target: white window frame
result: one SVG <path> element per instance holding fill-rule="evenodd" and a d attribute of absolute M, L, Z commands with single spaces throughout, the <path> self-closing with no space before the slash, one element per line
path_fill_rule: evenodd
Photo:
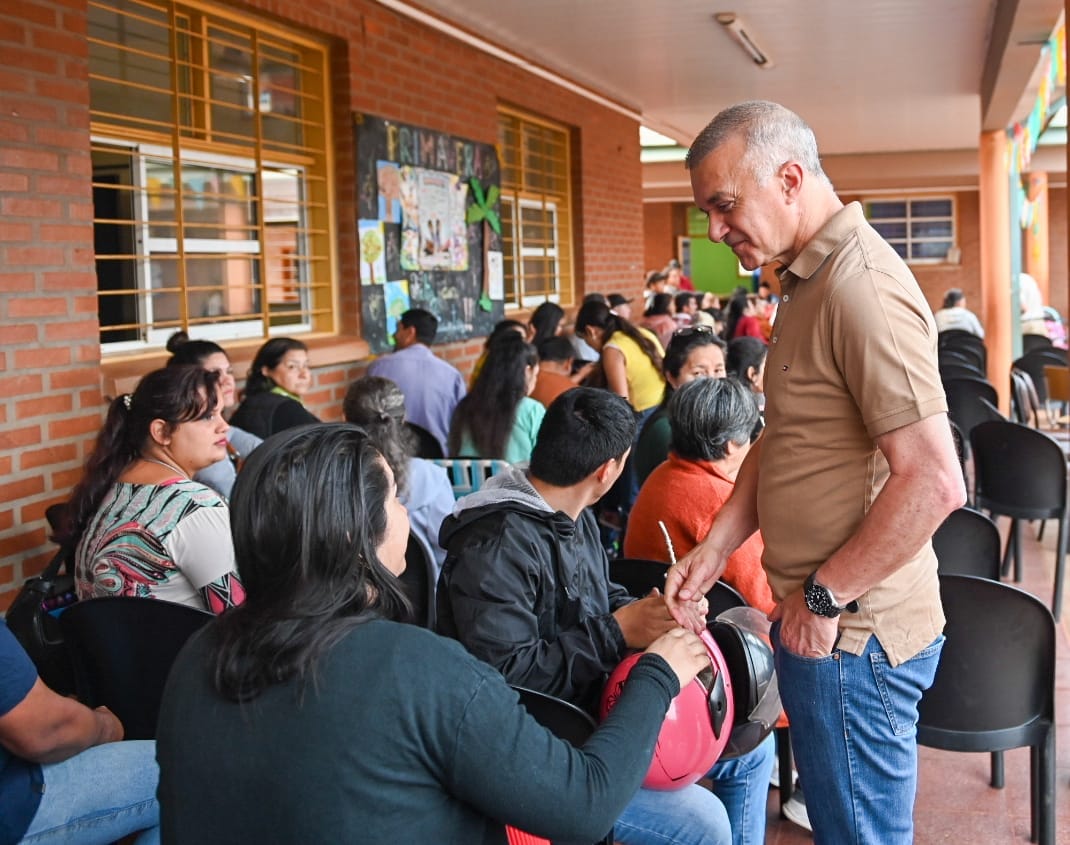
<path fill-rule="evenodd" d="M 514 204 L 513 197 L 502 197 L 503 210 L 508 205 L 513 228 L 515 248 L 514 265 L 519 294 L 516 302 L 506 303 L 507 310 L 517 310 L 535 307 L 545 301 L 560 302 L 561 270 L 559 257 L 558 211 L 556 202 L 536 200 L 519 197 Z M 553 248 L 537 247 L 524 247 L 522 216 L 520 210 L 524 208 L 530 208 L 550 213 L 552 221 L 551 229 L 553 240 Z M 524 276 L 523 261 L 524 257 L 553 259 L 553 277 L 554 291 L 550 294 L 537 294 L 527 295 Z"/>
<path fill-rule="evenodd" d="M 92 143 L 130 151 L 136 162 L 132 169 L 134 184 L 134 209 L 137 297 L 140 323 L 149 327 L 143 339 L 102 343 L 104 353 L 136 352 L 164 345 L 177 328 L 153 328 L 153 312 L 151 275 L 153 254 L 178 256 L 178 237 L 151 237 L 148 210 L 147 162 L 151 159 L 167 162 L 174 162 L 172 147 L 127 141 L 106 136 L 92 136 Z M 183 255 L 244 254 L 259 256 L 260 274 L 266 273 L 264 247 L 259 239 L 229 240 L 206 238 L 185 238 Z M 196 331 L 198 338 L 214 340 L 237 340 L 264 336 L 263 320 L 259 317 L 199 324 Z M 219 167 L 256 176 L 258 172 L 254 162 L 248 158 L 198 151 L 179 161 Z M 309 333 L 312 329 L 311 323 L 306 320 L 281 326 L 269 326 L 267 335 Z M 303 184 L 305 169 L 301 165 L 264 160 L 263 167 L 294 172 L 299 185 Z M 306 285 L 299 285 L 302 297 L 309 297 L 310 293 Z M 260 215 L 264 214 L 265 201 L 260 197 Z M 303 303 L 302 311 L 310 311 L 311 307 Z M 270 308 L 266 306 L 260 311 L 270 314 Z"/>
<path fill-rule="evenodd" d="M 914 244 L 946 242 L 949 250 L 953 250 L 957 246 L 956 197 L 948 195 L 893 196 L 881 196 L 869 197 L 862 200 L 863 208 L 867 210 L 867 220 L 874 226 L 884 223 L 904 223 L 906 235 L 902 238 L 884 238 L 890 245 L 905 244 L 907 255 L 904 259 L 908 265 L 937 265 L 949 263 L 947 253 L 940 257 L 912 257 Z M 910 224 L 927 221 L 948 221 L 950 225 L 950 235 L 946 237 L 912 237 Z M 870 218 L 868 212 L 870 203 L 902 203 L 904 207 L 904 217 L 893 217 Z M 915 203 L 929 202 L 946 201 L 951 205 L 948 216 L 914 215 L 912 211 Z"/>

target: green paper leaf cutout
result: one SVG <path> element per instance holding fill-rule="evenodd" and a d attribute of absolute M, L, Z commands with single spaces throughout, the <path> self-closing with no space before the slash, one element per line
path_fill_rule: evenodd
<path fill-rule="evenodd" d="M 501 222 L 493 206 L 500 195 L 500 191 L 497 185 L 492 185 L 485 195 L 479 179 L 474 177 L 470 180 L 473 196 L 473 203 L 466 212 L 466 222 L 474 223 L 486 220 L 497 235 L 501 233 Z"/>
<path fill-rule="evenodd" d="M 490 312 L 492 310 L 493 304 L 492 300 L 486 292 L 484 292 L 478 301 L 478 305 L 480 309 L 486 312 Z"/>
<path fill-rule="evenodd" d="M 476 204 L 484 208 L 487 205 L 481 183 L 478 178 L 473 177 L 470 182 L 475 200 Z"/>

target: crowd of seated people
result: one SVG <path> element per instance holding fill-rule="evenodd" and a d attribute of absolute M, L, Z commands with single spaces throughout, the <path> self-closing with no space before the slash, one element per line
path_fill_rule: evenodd
<path fill-rule="evenodd" d="M 307 349 L 301 341 L 275 337 L 256 353 L 232 427 L 223 416 L 237 396 L 230 360 L 222 346 L 178 334 L 167 344 L 172 360 L 113 402 L 57 539 L 74 543 L 78 598 L 131 596 L 182 603 L 215 613 L 219 618 L 191 641 L 172 673 L 158 732 L 163 842 L 224 842 L 260 831 L 259 838 L 303 838 L 358 825 L 376 841 L 422 840 L 433 830 L 460 830 L 465 841 L 496 839 L 502 820 L 547 836 L 597 840 L 618 820 L 617 841 L 645 843 L 644 819 L 663 821 L 682 808 L 691 820 L 667 842 L 753 842 L 760 813 L 744 809 L 768 781 L 769 749 L 710 774 L 727 790 L 719 803 L 707 789 L 671 800 L 637 794 L 664 706 L 696 666 L 696 647 L 671 620 L 660 596 L 609 604 L 605 649 L 579 705 L 629 647 L 653 651 L 634 683 L 634 700 L 578 753 L 529 721 L 498 672 L 431 634 L 395 624 L 409 617 L 398 583 L 410 531 L 433 551 L 437 568 L 448 567 L 446 545 L 460 542 L 450 526 L 455 497 L 444 469 L 416 456 L 403 391 L 390 379 L 368 376 L 351 383 L 341 410 L 351 426 L 319 423 L 301 402 L 311 383 Z M 580 307 L 574 330 L 599 359 L 577 362 L 560 306 L 548 302 L 526 323 L 503 321 L 488 340 L 478 373 L 453 414 L 446 455 L 501 459 L 516 467 L 456 509 L 462 515 L 503 494 L 508 503 L 526 483 L 589 535 L 593 509 L 604 499 L 636 521 L 621 541 L 628 555 L 665 559 L 657 520 L 664 520 L 681 555 L 703 530 L 683 512 L 700 500 L 708 523 L 716 493 L 724 498 L 750 441 L 764 359 L 737 367 L 746 387 L 717 388 L 726 373 L 725 341 L 687 304 L 688 327 L 674 322 L 666 346 L 595 295 Z M 560 498 L 550 489 L 558 463 L 575 473 L 608 448 L 604 442 L 577 462 L 561 443 L 576 434 L 577 403 L 601 409 L 598 427 L 620 416 L 622 447 L 582 478 L 583 493 Z M 768 586 L 754 565 L 762 540 L 755 534 L 725 575 L 756 608 L 770 605 Z M 457 724 L 490 733 L 494 751 L 517 765 L 477 779 L 480 760 L 456 752 Z M 123 729 L 97 710 L 101 731 L 37 762 L 79 757 L 121 739 Z M 20 755 L 5 731 L 5 712 L 17 712 L 33 685 L 22 667 L 22 684 L 0 702 L 0 754 Z M 458 710 L 446 733 L 441 701 L 425 702 L 407 681 L 414 671 L 425 686 L 449 688 Z M 146 829 L 139 843 L 157 841 L 155 800 L 145 814 L 104 842 Z M 642 431 L 635 454 L 648 453 L 649 494 L 628 478 L 629 455 Z M 344 751 L 374 723 L 379 738 L 362 761 Z M 649 748 L 637 755 L 614 746 L 619 733 L 650 734 Z M 364 682 L 402 664 L 408 669 L 381 686 Z M 196 737 L 212 736 L 210 754 L 189 754 Z M 478 719 L 469 723 L 462 701 L 477 702 Z M 545 775 L 534 783 L 522 773 L 534 763 Z M 477 560 L 477 547 L 461 542 L 464 559 Z M 607 781 L 594 773 L 609 762 L 615 775 Z M 615 597 L 617 588 L 604 580 L 596 589 Z M 439 591 L 440 611 L 456 599 Z M 632 546 L 637 538 L 658 542 L 653 548 Z M 492 660 L 510 681 L 523 681 Z M 219 777 L 235 788 L 218 790 Z"/>

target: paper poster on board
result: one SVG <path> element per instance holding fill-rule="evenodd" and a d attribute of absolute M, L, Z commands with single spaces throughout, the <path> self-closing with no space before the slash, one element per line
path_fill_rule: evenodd
<path fill-rule="evenodd" d="M 362 285 L 384 284 L 387 280 L 385 259 L 384 255 L 385 249 L 383 223 L 378 220 L 359 220 L 358 226 L 360 265 L 360 276 Z"/>
<path fill-rule="evenodd" d="M 403 213 L 401 265 L 404 270 L 439 270 L 462 271 L 468 269 L 468 252 L 467 227 L 465 216 L 468 186 L 453 174 L 421 168 L 405 167 L 400 170 L 400 181 Z"/>
<path fill-rule="evenodd" d="M 486 258 L 487 268 L 487 293 L 492 300 L 499 299 L 504 299 L 504 277 L 503 254 L 499 251 L 488 251 Z"/>

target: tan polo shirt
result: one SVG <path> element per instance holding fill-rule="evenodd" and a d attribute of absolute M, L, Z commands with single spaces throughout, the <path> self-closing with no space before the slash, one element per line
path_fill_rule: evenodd
<path fill-rule="evenodd" d="M 851 203 L 833 216 L 790 265 L 779 272 L 783 293 L 771 336 L 765 375 L 767 429 L 761 446 L 758 491 L 759 522 L 765 543 L 763 563 L 778 601 L 792 592 L 854 534 L 890 474 L 887 462 L 875 444 L 875 437 L 947 410 L 937 365 L 937 333 L 933 317 L 917 283 L 904 262 L 866 222 L 860 204 Z M 896 666 L 931 643 L 944 628 L 935 555 L 928 541 L 915 557 L 860 598 L 860 612 L 840 615 L 840 648 L 859 655 L 873 633 Z"/>

